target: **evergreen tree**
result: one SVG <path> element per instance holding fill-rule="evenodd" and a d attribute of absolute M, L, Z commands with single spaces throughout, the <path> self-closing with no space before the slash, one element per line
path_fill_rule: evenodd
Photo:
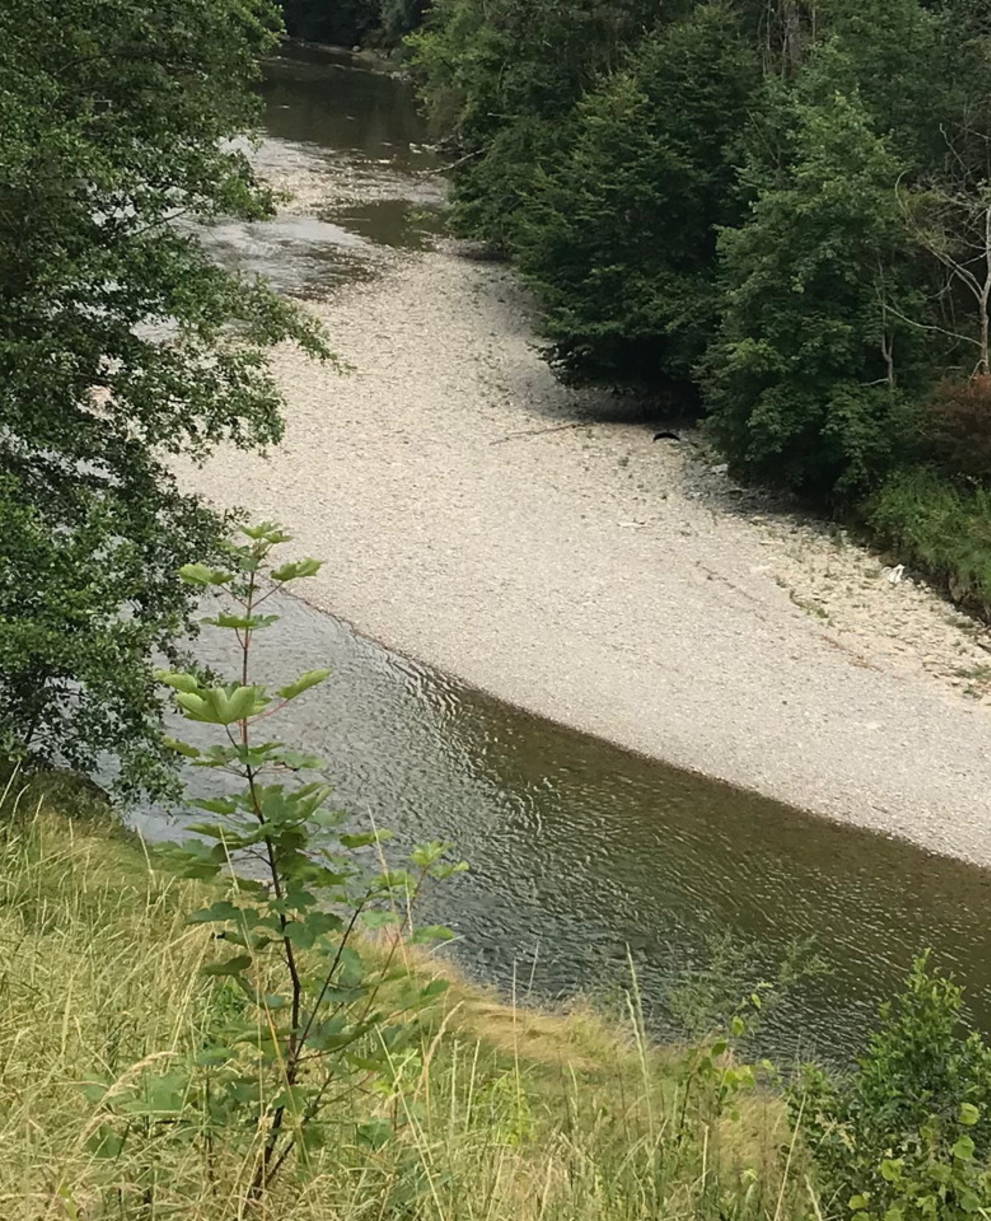
<path fill-rule="evenodd" d="M 552 361 L 565 375 L 655 386 L 669 379 L 687 381 L 714 327 L 718 306 L 715 260 L 716 228 L 737 221 L 743 201 L 735 185 L 735 162 L 758 78 L 757 61 L 731 11 L 723 2 L 701 5 L 689 18 L 648 36 L 627 68 L 613 75 L 579 104 L 572 142 L 556 168 L 539 177 L 533 195 L 521 209 L 518 238 L 521 265 L 543 304 Z"/>
<path fill-rule="evenodd" d="M 850 65 L 835 42 L 820 48 L 795 89 L 781 91 L 766 125 L 785 134 L 769 165 L 753 156 L 747 174 L 755 199 L 745 224 L 723 232 L 720 243 L 725 289 L 723 328 L 706 359 L 706 385 L 715 434 L 738 467 L 763 478 L 822 495 L 850 495 L 868 485 L 897 447 L 907 394 L 925 373 L 925 332 L 912 324 L 920 306 L 894 189 L 904 168 L 875 126 L 858 93 L 836 91 L 835 81 L 849 75 Z"/>
<path fill-rule="evenodd" d="M 460 233 L 482 239 L 501 249 L 513 250 L 517 210 L 531 189 L 538 166 L 545 165 L 568 144 L 573 107 L 601 73 L 619 68 L 627 50 L 661 19 L 669 19 L 690 6 L 690 0 L 667 4 L 651 0 L 436 0 L 421 31 L 411 39 L 423 97 L 434 127 L 456 147 L 462 158 L 454 183 L 453 222 Z"/>

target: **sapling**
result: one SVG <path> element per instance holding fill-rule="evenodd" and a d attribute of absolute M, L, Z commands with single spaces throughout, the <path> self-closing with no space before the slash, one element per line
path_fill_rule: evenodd
<path fill-rule="evenodd" d="M 158 678 L 174 690 L 176 706 L 187 721 L 219 727 L 224 740 L 206 747 L 170 738 L 167 743 L 194 767 L 213 768 L 237 779 L 237 792 L 191 802 L 215 818 L 188 828 L 199 838 L 163 849 L 160 857 L 183 877 L 222 880 L 224 896 L 188 917 L 191 923 L 211 923 L 228 952 L 203 968 L 208 975 L 229 978 L 245 998 L 213 1042 L 198 1053 L 182 1097 L 184 1107 L 201 1100 L 213 1143 L 247 1130 L 258 1145 L 247 1198 L 258 1200 L 293 1157 L 305 1156 L 344 1122 L 354 1122 L 354 1099 L 391 1077 L 397 1052 L 416 1030 L 416 1014 L 444 989 L 444 981 L 416 979 L 397 956 L 411 907 L 426 879 L 442 879 L 466 867 L 446 861 L 447 844 L 430 842 L 413 851 L 404 869 L 381 866 L 382 830 L 350 831 L 346 815 L 328 806 L 332 788 L 321 778 L 322 760 L 269 737 L 268 719 L 328 677 L 328 669 L 310 670 L 273 691 L 252 679 L 254 637 L 279 621 L 264 604 L 291 583 L 315 575 L 321 564 L 310 557 L 275 565 L 270 553 L 290 537 L 272 522 L 242 528 L 245 541 L 229 548 L 229 563 L 222 569 L 194 563 L 181 569 L 181 579 L 225 603 L 203 622 L 236 636 L 239 656 L 237 679 L 221 683 L 194 672 L 161 671 Z M 370 1113 L 358 1133 L 371 1141 L 388 1138 L 388 1127 Z M 373 941 L 368 929 L 391 923 L 390 935 Z M 420 940 L 451 935 L 433 927 L 414 935 Z"/>

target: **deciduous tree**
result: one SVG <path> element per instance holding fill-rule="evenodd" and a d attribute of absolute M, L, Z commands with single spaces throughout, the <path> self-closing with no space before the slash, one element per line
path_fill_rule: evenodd
<path fill-rule="evenodd" d="M 260 57 L 275 45 L 278 23 L 268 0 L 73 0 L 53 7 L 11 0 L 0 8 L 0 501 L 0 748 L 91 769 L 103 751 L 118 756 L 131 782 L 152 786 L 164 779 L 157 754 L 159 702 L 150 680 L 150 654 L 168 649 L 193 612 L 194 600 L 178 590 L 174 575 L 181 563 L 210 554 L 221 534 L 219 518 L 178 489 L 168 469 L 169 454 L 204 456 L 223 439 L 244 446 L 275 442 L 281 433 L 280 396 L 266 367 L 265 348 L 290 338 L 316 354 L 324 349 L 311 324 L 262 285 L 233 276 L 208 262 L 187 222 L 226 215 L 260 218 L 272 208 L 271 196 L 256 183 L 243 149 L 231 140 L 258 118 L 251 87 Z"/>

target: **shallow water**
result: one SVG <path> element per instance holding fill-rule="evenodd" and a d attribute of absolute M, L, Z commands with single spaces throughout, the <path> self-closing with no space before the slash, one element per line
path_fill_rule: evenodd
<path fill-rule="evenodd" d="M 286 210 L 264 222 L 222 222 L 198 232 L 213 257 L 228 267 L 264 276 L 283 294 L 318 301 L 330 295 L 340 284 L 373 276 L 381 264 L 381 247 L 422 251 L 441 231 L 442 188 L 431 172 L 437 165 L 408 84 L 395 76 L 362 68 L 351 55 L 286 44 L 282 54 L 268 62 L 261 88 L 264 105 L 264 131 L 252 158 L 259 170 L 281 189 L 286 187 L 303 198 L 307 214 Z"/>
<path fill-rule="evenodd" d="M 779 1055 L 797 1051 L 845 1060 L 859 1048 L 880 1000 L 894 992 L 914 953 L 927 945 L 968 984 L 972 1006 L 985 1029 L 991 1029 L 991 975 L 985 930 L 991 875 L 865 832 L 834 826 L 768 800 L 650 761 L 521 712 L 356 635 L 331 617 L 284 597 L 279 633 L 260 636 L 259 665 L 279 679 L 321 664 L 334 666 L 333 681 L 294 704 L 278 733 L 327 757 L 342 803 L 358 819 L 397 829 L 400 846 L 431 838 L 448 838 L 471 864 L 471 872 L 429 896 L 422 915 L 450 924 L 460 936 L 453 951 L 467 970 L 517 992 L 552 998 L 581 991 L 607 995 L 628 983 L 632 958 L 652 1027 L 662 1034 L 670 1028 L 664 998 L 673 979 L 707 957 L 707 938 L 726 932 L 751 945 L 757 967 L 769 973 L 791 939 L 814 935 L 832 974 L 801 984 L 767 1023 L 763 1045 Z M 376 176 L 376 202 L 321 220 L 289 218 L 219 234 L 229 259 L 268 275 L 284 290 L 319 297 L 339 272 L 341 256 L 377 242 L 406 244 L 404 214 L 412 218 L 421 181 L 414 173 L 430 163 L 406 87 L 393 78 L 358 69 L 350 58 L 294 48 L 273 66 L 266 87 L 268 136 L 260 151 L 262 162 L 311 174 L 341 163 Z M 179 824 L 162 810 L 145 810 L 136 820 L 150 836 L 176 835 Z M 229 642 L 206 634 L 198 647 L 204 660 L 223 666 Z M 383 183 L 395 183 L 395 195 L 380 194 Z"/>
<path fill-rule="evenodd" d="M 428 895 L 421 916 L 450 924 L 460 937 L 453 952 L 469 972 L 518 992 L 553 998 L 582 991 L 608 995 L 629 983 L 628 950 L 636 970 L 651 1026 L 661 1034 L 670 1030 L 664 995 L 678 972 L 707 959 L 707 938 L 727 931 L 751 948 L 757 967 L 770 973 L 792 938 L 814 935 L 832 974 L 800 985 L 768 1023 L 762 1042 L 774 1054 L 811 1053 L 842 1059 L 859 1047 L 880 1000 L 892 994 L 917 949 L 932 945 L 939 962 L 966 979 L 977 1016 L 991 1030 L 991 966 L 987 958 L 986 915 L 991 897 L 991 878 L 986 873 L 853 828 L 836 826 L 762 798 L 654 762 L 521 712 L 362 638 L 344 625 L 294 599 L 281 598 L 279 628 L 257 637 L 259 675 L 279 680 L 321 664 L 333 666 L 333 678 L 279 715 L 277 734 L 326 757 L 340 803 L 358 820 L 396 829 L 399 848 L 430 838 L 449 839 L 472 871 Z M 197 648 L 205 661 L 229 670 L 233 659 L 227 635 L 207 632 Z M 182 820 L 146 810 L 137 821 L 150 836 L 176 835 Z M 212 774 L 197 771 L 190 778 L 201 790 Z"/>

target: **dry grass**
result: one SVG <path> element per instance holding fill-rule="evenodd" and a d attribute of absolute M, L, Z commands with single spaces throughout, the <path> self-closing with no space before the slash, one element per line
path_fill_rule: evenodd
<path fill-rule="evenodd" d="M 449 965 L 410 952 L 409 967 L 418 974 L 445 973 L 452 985 L 425 1020 L 418 1046 L 396 1067 L 394 1087 L 369 1097 L 355 1096 L 340 1105 L 338 1137 L 285 1179 L 264 1207 L 247 1208 L 243 1200 L 258 1148 L 250 1132 L 211 1148 L 193 1113 L 184 1123 L 135 1122 L 115 1157 L 98 1156 L 96 1146 L 105 1117 L 143 1074 L 160 1073 L 202 1044 L 230 997 L 229 987 L 198 974 L 212 947 L 208 930 L 184 924 L 184 914 L 203 901 L 198 888 L 152 871 L 140 845 L 96 822 L 75 823 L 45 810 L 7 823 L 0 838 L 0 1216 L 6 1221 L 95 1221 L 99 1219 L 230 1221 L 245 1215 L 265 1221 L 375 1221 L 403 1218 L 437 1221 L 632 1221 L 643 1218 L 783 1218 L 809 1215 L 794 1166 L 783 1179 L 783 1154 L 790 1140 L 783 1107 L 771 1095 L 747 1094 L 722 1110 L 694 1052 L 665 1052 L 645 1046 L 634 1021 L 624 1030 L 584 1008 L 562 1015 L 515 1008 L 463 981 Z M 397 1135 L 377 1151 L 357 1142 L 355 1122 L 376 1115 L 394 1118 Z"/>

